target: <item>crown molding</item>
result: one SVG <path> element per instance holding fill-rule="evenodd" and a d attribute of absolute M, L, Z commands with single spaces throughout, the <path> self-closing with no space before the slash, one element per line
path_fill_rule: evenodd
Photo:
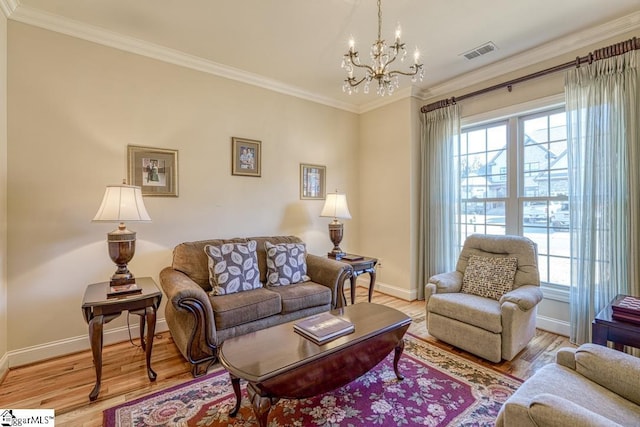
<path fill-rule="evenodd" d="M 5 17 L 10 18 L 11 16 L 18 6 L 18 0 L 0 0 L 0 9 L 4 13 Z"/>
<path fill-rule="evenodd" d="M 269 78 L 208 60 L 173 49 L 123 35 L 26 6 L 20 4 L 20 0 L 0 0 L 0 7 L 7 18 L 24 23 L 110 47 L 148 57 L 165 62 L 248 84 L 331 107 L 359 114 L 373 110 L 408 97 L 415 97 L 423 101 L 440 96 L 448 96 L 455 91 L 508 73 L 576 50 L 640 28 L 640 11 L 600 25 L 572 34 L 478 69 L 423 90 L 417 89 L 413 86 L 399 90 L 392 97 L 378 98 L 371 102 L 359 106 L 352 103 L 344 102 Z"/>
<path fill-rule="evenodd" d="M 256 74 L 211 61 L 173 49 L 103 29 L 26 6 L 20 5 L 11 13 L 10 19 L 99 44 L 148 57 L 165 62 L 248 84 L 347 111 L 358 113 L 359 109 L 356 105 L 339 101 L 332 98 L 310 92 L 288 84 Z M 1 1 L 12 1 L 16 0 L 0 0 Z"/>
<path fill-rule="evenodd" d="M 640 28 L 640 11 L 638 11 L 617 19 L 552 41 L 521 53 L 452 79 L 422 91 L 420 96 L 423 101 L 440 96 L 450 96 L 452 92 L 523 68 L 538 63 L 581 49 L 614 37 L 636 30 Z"/>

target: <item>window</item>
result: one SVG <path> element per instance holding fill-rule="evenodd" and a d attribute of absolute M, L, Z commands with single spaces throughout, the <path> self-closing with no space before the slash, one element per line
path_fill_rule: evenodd
<path fill-rule="evenodd" d="M 461 246 L 468 235 L 475 233 L 524 235 L 538 244 L 540 280 L 549 286 L 564 287 L 570 284 L 570 260 L 568 184 L 566 126 L 566 117 L 563 109 L 555 109 L 534 114 L 518 116 L 496 122 L 463 128 L 456 157 L 461 187 L 457 223 L 460 228 Z"/>

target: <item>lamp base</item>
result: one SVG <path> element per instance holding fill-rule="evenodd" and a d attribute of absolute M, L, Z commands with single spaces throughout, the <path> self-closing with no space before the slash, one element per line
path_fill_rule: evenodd
<path fill-rule="evenodd" d="M 342 251 L 334 252 L 333 251 L 328 253 L 328 257 L 334 258 L 337 260 L 339 260 L 346 256 L 346 252 L 340 252 Z"/>

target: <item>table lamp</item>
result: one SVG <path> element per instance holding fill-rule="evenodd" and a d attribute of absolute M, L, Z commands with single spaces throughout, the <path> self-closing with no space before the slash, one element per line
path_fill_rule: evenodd
<path fill-rule="evenodd" d="M 332 217 L 333 221 L 328 225 L 330 238 L 335 247 L 332 250 L 328 255 L 339 260 L 347 254 L 342 251 L 339 245 L 343 237 L 343 224 L 337 220 L 340 219 L 351 219 L 351 215 L 349 211 L 345 194 L 339 194 L 336 189 L 336 192 L 327 194 L 324 206 L 320 215 L 322 217 Z"/>
<path fill-rule="evenodd" d="M 133 257 L 135 250 L 136 232 L 128 230 L 125 225 L 124 221 L 150 222 L 151 219 L 145 208 L 140 187 L 124 184 L 107 186 L 101 205 L 92 222 L 115 222 L 120 224 L 117 229 L 107 234 L 108 250 L 112 261 L 118 266 L 110 281 L 111 286 L 117 286 L 135 283 L 134 275 L 128 270 L 127 264 Z"/>

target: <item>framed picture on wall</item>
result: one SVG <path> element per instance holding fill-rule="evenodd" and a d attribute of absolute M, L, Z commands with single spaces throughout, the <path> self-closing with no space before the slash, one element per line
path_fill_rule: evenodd
<path fill-rule="evenodd" d="M 137 146 L 128 145 L 128 182 L 132 185 L 141 186 L 143 196 L 157 196 L 178 197 L 178 151 L 176 150 Z"/>
<path fill-rule="evenodd" d="M 306 200 L 321 199 L 325 199 L 326 195 L 326 189 L 325 185 L 326 177 L 326 166 L 307 164 L 300 164 L 300 199 Z"/>
<path fill-rule="evenodd" d="M 261 141 L 232 137 L 232 175 L 261 177 Z"/>

